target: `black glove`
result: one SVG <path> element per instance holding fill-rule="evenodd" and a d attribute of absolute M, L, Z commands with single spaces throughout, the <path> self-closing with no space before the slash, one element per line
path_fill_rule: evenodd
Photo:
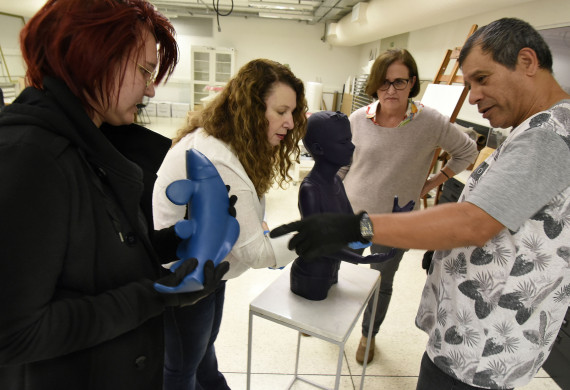
<path fill-rule="evenodd" d="M 349 242 L 365 241 L 360 232 L 360 221 L 362 213 L 356 215 L 350 214 L 322 213 L 310 216 L 304 219 L 280 226 L 274 229 L 270 233 L 270 237 L 275 238 L 291 232 L 298 231 L 298 233 L 289 241 L 288 248 L 304 258 L 309 259 L 334 253 L 347 246 Z"/>
<path fill-rule="evenodd" d="M 229 198 L 229 206 L 228 211 L 231 216 L 235 218 L 236 218 L 237 213 L 236 212 L 235 205 L 237 201 L 237 196 L 235 195 L 231 195 Z M 229 185 L 225 185 L 229 195 L 230 190 L 230 186 Z"/>
<path fill-rule="evenodd" d="M 429 274 L 429 270 L 431 265 L 434 253 L 434 251 L 433 250 L 429 250 L 424 253 L 422 260 L 422 268 L 425 269 L 427 274 Z"/>
<path fill-rule="evenodd" d="M 405 205 L 401 207 L 399 206 L 398 201 L 398 196 L 395 196 L 394 199 L 392 213 L 399 212 L 406 212 L 411 211 L 413 210 L 415 205 L 415 201 L 411 200 Z"/>
<path fill-rule="evenodd" d="M 159 293 L 164 301 L 166 306 L 172 306 L 181 307 L 194 304 L 203 298 L 214 292 L 224 275 L 229 269 L 229 263 L 223 261 L 215 268 L 213 261 L 209 260 L 204 263 L 204 288 L 198 291 L 185 293 L 165 294 Z M 191 258 L 184 261 L 175 271 L 164 277 L 160 278 L 157 282 L 163 285 L 173 287 L 179 285 L 186 276 L 195 270 L 198 264 L 197 259 Z"/>

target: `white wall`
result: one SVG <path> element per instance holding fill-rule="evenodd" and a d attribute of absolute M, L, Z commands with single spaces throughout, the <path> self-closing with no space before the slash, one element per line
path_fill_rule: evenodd
<path fill-rule="evenodd" d="M 337 91 L 342 92 L 343 85 L 349 76 L 358 73 L 360 47 L 334 47 L 323 42 L 321 38 L 324 34 L 324 25 L 309 25 L 303 22 L 270 20 L 260 18 L 220 17 L 221 32 L 217 32 L 217 26 L 214 19 L 212 37 L 186 35 L 181 27 L 177 37 L 180 50 L 180 61 L 171 82 L 157 88 L 157 96 L 152 100 L 164 100 L 186 102 L 190 102 L 190 92 L 187 83 L 190 78 L 190 49 L 192 45 L 231 48 L 236 49 L 236 70 L 251 60 L 257 58 L 266 58 L 288 64 L 295 75 L 305 82 L 314 81 L 323 83 L 324 92 Z M 184 21 L 173 18 L 172 22 L 175 27 Z"/>
<path fill-rule="evenodd" d="M 236 49 L 236 70 L 249 61 L 256 58 L 267 58 L 289 64 L 293 72 L 304 82 L 313 81 L 322 82 L 324 92 L 341 91 L 346 80 L 350 75 L 357 73 L 360 49 L 356 47 L 334 47 L 323 42 L 321 38 L 324 34 L 324 25 L 312 25 L 302 22 L 255 18 L 231 17 L 220 17 L 221 32 L 218 32 L 216 22 L 214 17 L 209 33 L 204 34 L 203 27 L 196 32 L 181 19 L 173 19 L 172 23 L 179 32 L 177 36 L 180 52 L 180 60 L 173 76 L 166 85 L 159 86 L 156 90 L 156 96 L 151 100 L 190 103 L 190 49 L 192 45 L 232 48 Z M 5 37 L 6 43 L 2 43 L 3 50 L 16 55 L 13 59 L 17 64 L 10 67 L 18 75 L 24 74 L 17 38 L 21 25 L 14 24 L 19 20 L 0 15 L 0 37 Z M 324 94 L 329 110 L 332 102 L 332 95 Z"/>
<path fill-rule="evenodd" d="M 179 28 L 178 42 L 180 47 L 181 60 L 172 80 L 165 86 L 159 86 L 155 101 L 163 100 L 178 102 L 190 102 L 190 47 L 194 45 L 222 47 L 233 47 L 236 51 L 237 69 L 251 59 L 263 57 L 289 64 L 294 73 L 305 82 L 312 81 L 322 81 L 325 91 L 342 90 L 343 85 L 350 76 L 361 74 L 372 56 L 376 56 L 393 42 L 397 45 L 406 44 L 418 63 L 421 79 L 431 81 L 441 63 L 445 50 L 462 45 L 472 24 L 483 25 L 501 17 L 518 17 L 527 21 L 538 29 L 570 25 L 570 8 L 567 0 L 536 0 L 500 10 L 486 13 L 424 29 L 418 30 L 353 47 L 332 46 L 322 42 L 321 38 L 325 33 L 323 25 L 309 25 L 301 22 L 239 17 L 220 17 L 221 32 L 217 31 L 215 18 L 209 36 L 195 36 L 186 28 Z M 467 116 L 466 120 L 484 122 L 475 111 L 466 109 L 459 116 Z M 0 20 L 0 36 L 13 35 L 15 29 Z M 173 19 L 173 25 L 182 24 L 182 19 Z"/>

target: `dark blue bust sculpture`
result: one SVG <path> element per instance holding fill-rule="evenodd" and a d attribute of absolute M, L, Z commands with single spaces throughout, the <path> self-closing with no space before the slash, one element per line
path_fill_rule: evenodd
<path fill-rule="evenodd" d="M 355 147 L 351 140 L 352 136 L 349 121 L 346 115 L 339 112 L 322 111 L 312 114 L 309 118 L 307 124 L 307 133 L 303 141 L 305 147 L 312 156 L 315 162 L 314 166 L 302 182 L 299 189 L 299 208 L 302 219 L 313 214 L 327 212 L 352 214 L 353 210 L 346 194 L 343 183 L 337 173 L 340 168 L 350 164 Z M 290 282 L 292 292 L 310 300 L 321 300 L 325 299 L 331 286 L 336 283 L 341 261 L 348 261 L 354 263 L 370 263 L 384 261 L 392 257 L 393 253 L 362 256 L 352 251 L 347 248 L 334 254 L 309 260 L 299 257 L 292 263 Z"/>

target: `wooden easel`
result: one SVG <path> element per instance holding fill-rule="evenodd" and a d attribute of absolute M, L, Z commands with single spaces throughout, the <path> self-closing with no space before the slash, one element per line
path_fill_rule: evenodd
<path fill-rule="evenodd" d="M 455 83 L 463 84 L 464 80 L 462 75 L 457 75 L 459 68 L 458 58 L 462 47 L 457 47 L 452 50 L 447 50 L 443 60 L 433 82 L 435 84 L 442 84 L 451 85 Z M 461 108 L 468 94 L 468 89 L 464 86 L 464 90 L 450 119 L 450 122 L 454 123 Z M 466 39 L 470 36 L 477 30 L 478 26 L 475 23 L 471 28 Z M 445 74 L 451 60 L 455 61 L 449 74 Z"/>
<path fill-rule="evenodd" d="M 457 75 L 459 68 L 458 58 L 462 47 L 457 47 L 452 50 L 448 48 L 432 84 L 442 84 L 451 85 L 455 83 L 463 84 L 464 80 L 462 75 Z M 448 154 L 445 152 L 441 153 L 441 148 L 436 148 L 428 173 L 432 173 L 438 161 L 442 161 L 442 165 L 446 163 L 448 159 Z M 464 87 L 463 91 L 450 117 L 450 122 L 454 123 L 461 108 L 467 96 L 469 91 L 467 87 Z M 433 205 L 438 204 L 443 185 L 439 185 L 436 190 L 436 194 Z M 466 40 L 477 30 L 478 25 L 474 24 L 468 33 Z M 455 61 L 449 74 L 445 74 L 445 73 L 451 61 Z M 422 197 L 424 208 L 427 208 L 427 196 Z"/>

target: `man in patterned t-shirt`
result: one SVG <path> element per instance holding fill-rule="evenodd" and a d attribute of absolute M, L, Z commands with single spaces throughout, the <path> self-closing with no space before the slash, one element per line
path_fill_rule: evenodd
<path fill-rule="evenodd" d="M 436 249 L 416 319 L 417 326 L 428 333 L 429 339 L 420 369 L 417 390 L 448 388 L 461 389 L 505 389 L 523 386 L 531 380 L 548 356 L 570 302 L 570 96 L 561 88 L 552 75 L 552 55 L 542 37 L 527 22 L 505 17 L 479 29 L 466 41 L 459 58 L 466 86 L 470 87 L 469 103 L 477 105 L 480 113 L 495 127 L 513 128 L 505 142 L 475 170 L 468 180 L 458 203 L 439 205 L 429 209 L 400 215 L 386 214 L 370 215 L 374 230 L 373 243 L 395 247 Z M 361 233 L 362 214 L 348 216 L 330 215 L 317 216 L 280 227 L 272 232 L 272 237 L 299 230 L 288 246 L 306 257 L 364 237 Z"/>

